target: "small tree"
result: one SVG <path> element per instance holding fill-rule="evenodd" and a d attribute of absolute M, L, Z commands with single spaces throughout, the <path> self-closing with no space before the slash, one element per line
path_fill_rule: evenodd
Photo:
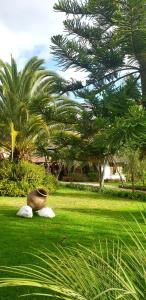
<path fill-rule="evenodd" d="M 134 193 L 135 189 L 135 183 L 140 179 L 141 167 L 140 158 L 140 154 L 139 150 L 134 149 L 134 147 L 129 146 L 124 149 L 124 156 L 123 156 L 125 164 L 124 165 L 124 170 L 126 174 L 127 178 L 131 183 L 132 187 L 132 190 Z"/>

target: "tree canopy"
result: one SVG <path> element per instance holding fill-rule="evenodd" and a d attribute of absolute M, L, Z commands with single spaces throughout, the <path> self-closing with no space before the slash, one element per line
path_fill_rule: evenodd
<path fill-rule="evenodd" d="M 141 102 L 144 108 L 146 108 L 146 58 L 145 54 L 146 40 L 146 9 L 145 0 L 89 0 L 85 1 L 73 0 L 60 0 L 54 5 L 55 11 L 66 12 L 66 20 L 64 21 L 65 35 L 57 35 L 52 38 L 53 45 L 52 50 L 60 64 L 66 69 L 70 67 L 86 72 L 87 78 L 85 85 L 80 81 L 72 82 L 68 82 L 68 90 L 76 91 L 76 93 L 86 99 L 85 97 L 96 98 L 98 93 L 117 83 L 119 85 L 123 79 L 130 75 L 134 75 L 135 81 L 140 80 L 141 84 L 142 100 Z M 67 90 L 67 85 L 64 89 Z"/>

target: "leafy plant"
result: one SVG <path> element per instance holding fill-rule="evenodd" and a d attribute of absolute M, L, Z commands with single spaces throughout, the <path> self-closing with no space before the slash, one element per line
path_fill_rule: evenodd
<path fill-rule="evenodd" d="M 18 183 L 18 182 L 10 180 L 4 179 L 2 180 L 0 180 L 0 196 L 10 196 L 12 197 L 25 196 L 28 190 L 29 190 L 29 186 L 27 182 L 27 188 L 26 186 L 26 182 L 24 183 L 23 188 Z"/>
<path fill-rule="evenodd" d="M 70 106 L 72 107 L 70 100 L 64 97 L 60 98 L 59 83 L 63 81 L 57 74 L 44 68 L 44 60 L 40 59 L 36 57 L 32 57 L 26 64 L 23 69 L 19 71 L 15 60 L 11 56 L 11 62 L 8 64 L 0 60 L 0 95 L 1 99 L 0 104 L 0 145 L 10 156 L 12 160 L 29 159 L 33 152 L 36 152 L 38 144 L 42 136 L 45 136 L 47 141 L 51 127 L 53 121 L 58 123 L 62 121 L 61 116 L 63 113 L 63 108 Z M 58 119 L 56 121 L 56 115 L 58 115 Z"/>
<path fill-rule="evenodd" d="M 57 185 L 57 181 L 56 177 L 50 174 L 46 174 L 43 179 L 42 181 L 42 185 L 40 186 L 44 186 L 48 191 L 48 192 L 52 193 L 56 191 Z"/>
<path fill-rule="evenodd" d="M 24 196 L 30 191 L 35 188 L 42 187 L 46 188 L 49 192 L 55 192 L 57 186 L 57 182 L 56 178 L 52 175 L 50 174 L 46 174 L 46 173 L 43 166 L 39 166 L 29 162 L 25 161 L 13 162 L 8 161 L 10 160 L 5 160 L 0 162 L 1 171 L 0 178 L 0 195 L 13 196 Z"/>

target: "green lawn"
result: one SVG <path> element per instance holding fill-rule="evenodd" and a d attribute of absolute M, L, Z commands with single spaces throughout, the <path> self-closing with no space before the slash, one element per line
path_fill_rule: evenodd
<path fill-rule="evenodd" d="M 27 263 L 33 263 L 35 259 L 29 254 L 35 251 L 34 248 L 41 249 L 47 248 L 55 251 L 54 245 L 67 247 L 68 246 L 72 246 L 76 247 L 81 244 L 91 247 L 97 243 L 99 239 L 105 240 L 106 239 L 111 240 L 119 237 L 127 241 L 128 243 L 129 237 L 123 227 L 123 223 L 127 222 L 138 231 L 138 228 L 131 217 L 130 213 L 137 218 L 140 223 L 142 223 L 142 218 L 139 211 L 142 209 L 146 208 L 146 203 L 130 200 L 105 198 L 95 193 L 86 191 L 76 191 L 68 188 L 60 188 L 56 193 L 56 194 L 49 197 L 48 206 L 53 208 L 57 216 L 53 219 L 47 219 L 36 216 L 32 219 L 24 219 L 16 217 L 16 213 L 19 208 L 26 203 L 25 198 L 16 198 L 0 197 L 0 265 L 13 265 Z M 20 292 L 18 288 L 0 290 L 0 300 L 15 300 Z"/>

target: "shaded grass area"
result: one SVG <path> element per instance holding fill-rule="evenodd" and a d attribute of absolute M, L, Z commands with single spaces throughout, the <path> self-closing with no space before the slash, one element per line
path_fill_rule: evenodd
<path fill-rule="evenodd" d="M 49 219 L 41 218 L 35 215 L 32 219 L 24 219 L 16 217 L 16 213 L 19 208 L 26 203 L 26 198 L 16 198 L 0 197 L 0 265 L 13 265 L 33 263 L 37 260 L 34 257 L 28 254 L 35 252 L 35 249 L 44 249 L 46 248 L 52 251 L 56 251 L 55 247 L 63 246 L 66 247 L 78 247 L 79 243 L 91 248 L 101 240 L 111 240 L 119 238 L 124 240 L 130 243 L 130 239 L 123 226 L 127 226 L 127 222 L 137 233 L 139 230 L 134 221 L 132 215 L 142 224 L 142 217 L 140 214 L 140 210 L 146 209 L 146 203 L 126 199 L 105 197 L 89 191 L 78 191 L 66 188 L 60 188 L 55 195 L 50 195 L 48 202 L 48 206 L 53 208 L 57 216 L 53 219 Z M 20 288 L 0 289 L 0 299 L 5 300 L 16 299 L 20 293 Z M 27 293 L 28 289 L 23 290 L 21 288 L 21 293 Z M 36 299 L 35 297 L 31 297 L 31 299 Z"/>

